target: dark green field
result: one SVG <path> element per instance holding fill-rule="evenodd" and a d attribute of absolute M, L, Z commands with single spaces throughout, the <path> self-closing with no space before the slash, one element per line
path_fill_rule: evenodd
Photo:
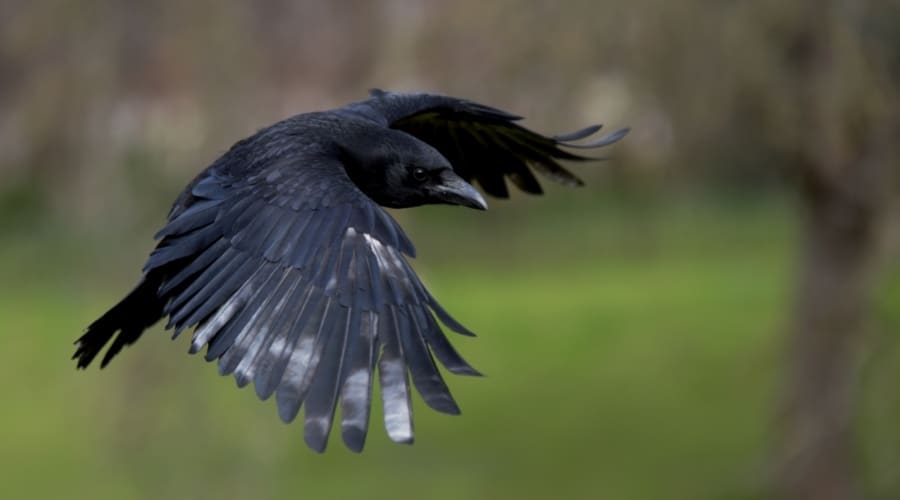
<path fill-rule="evenodd" d="M 479 498 L 738 499 L 765 498 L 779 384 L 783 335 L 789 318 L 797 222 L 791 205 L 779 199 L 736 203 L 667 201 L 595 203 L 596 194 L 581 190 L 564 203 L 538 210 L 539 199 L 504 205 L 496 201 L 488 213 L 437 207 L 402 215 L 402 222 L 420 250 L 415 263 L 433 292 L 456 317 L 480 335 L 475 339 L 452 337 L 461 352 L 486 378 L 450 377 L 449 383 L 464 413 L 459 418 L 437 414 L 417 401 L 415 446 L 394 445 L 386 437 L 376 408 L 366 451 L 359 456 L 346 451 L 335 433 L 325 455 L 313 454 L 303 444 L 301 424 L 281 425 L 273 402 L 258 403 L 252 389 L 239 390 L 198 357 L 188 356 L 184 337 L 173 344 L 159 326 L 102 371 L 76 372 L 69 358 L 79 331 L 132 286 L 150 239 L 111 241 L 109 235 L 80 235 L 49 227 L 34 231 L 13 227 L 0 250 L 0 313 L 6 330 L 0 338 L 3 409 L 0 413 L 0 498 L 295 498 L 436 499 Z M 900 270 L 895 265 L 880 283 L 871 354 L 867 355 L 861 455 L 871 489 L 888 497 L 898 492 L 900 453 L 897 334 L 900 329 Z M 134 233 L 151 235 L 150 226 Z"/>

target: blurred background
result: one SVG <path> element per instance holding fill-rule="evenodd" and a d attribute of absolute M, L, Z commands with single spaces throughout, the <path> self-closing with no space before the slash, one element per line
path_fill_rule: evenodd
<path fill-rule="evenodd" d="M 0 300 L 3 408 L 0 412 L 0 496 L 7 498 L 329 498 L 900 499 L 900 90 L 900 1 L 757 1 L 661 0 L 236 2 L 1 0 L 0 7 Z M 557 134 L 597 122 L 633 130 L 602 162 L 571 166 L 588 184 L 574 191 L 545 184 L 546 196 L 493 200 L 487 213 L 438 206 L 394 213 L 419 248 L 416 266 L 441 302 L 480 337 L 451 339 L 486 378 L 449 377 L 463 416 L 440 416 L 416 401 L 417 444 L 408 448 L 388 441 L 375 408 L 366 452 L 354 456 L 334 434 L 327 453 L 318 456 L 304 446 L 301 425 L 281 425 L 273 402 L 259 403 L 251 390 L 240 391 L 157 326 L 104 370 L 75 371 L 72 343 L 82 330 L 132 287 L 171 202 L 190 179 L 237 140 L 280 118 L 360 100 L 372 86 L 395 90 L 427 90 L 465 97 L 529 117 L 526 127 Z"/>

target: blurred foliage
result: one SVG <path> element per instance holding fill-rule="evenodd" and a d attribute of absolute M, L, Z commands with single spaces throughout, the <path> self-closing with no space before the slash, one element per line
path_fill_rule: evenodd
<path fill-rule="evenodd" d="M 0 1 L 0 152 L 0 313 L 9 331 L 0 338 L 5 401 L 0 425 L 0 496 L 95 498 L 217 497 L 750 499 L 768 498 L 774 405 L 779 395 L 785 327 L 797 259 L 797 205 L 784 179 L 796 149 L 821 143 L 824 156 L 845 139 L 872 132 L 841 121 L 842 134 L 810 141 L 796 109 L 798 77 L 782 48 L 794 24 L 807 21 L 793 2 L 667 1 L 388 1 L 150 2 Z M 156 328 L 106 370 L 74 373 L 69 342 L 132 284 L 169 205 L 184 184 L 236 140 L 277 119 L 358 99 L 373 85 L 393 90 L 430 90 L 482 101 L 528 117 L 526 125 L 542 132 L 562 132 L 595 122 L 634 128 L 606 162 L 574 167 L 589 185 L 575 192 L 547 185 L 547 196 L 495 201 L 487 214 L 438 206 L 395 213 L 420 249 L 416 266 L 447 307 L 482 336 L 455 344 L 488 378 L 450 380 L 465 415 L 452 420 L 417 406 L 417 443 L 412 449 L 388 443 L 375 412 L 367 451 L 354 457 L 334 439 L 326 455 L 316 456 L 302 445 L 300 426 L 280 426 L 272 404 L 262 404 L 188 355 Z M 900 230 L 886 244 L 862 374 L 860 463 L 869 499 L 900 497 L 900 400 L 895 386 L 900 377 Z M 826 14 L 850 66 L 825 92 L 843 110 L 863 89 L 865 109 L 896 109 L 900 74 L 900 1 L 852 2 Z"/>

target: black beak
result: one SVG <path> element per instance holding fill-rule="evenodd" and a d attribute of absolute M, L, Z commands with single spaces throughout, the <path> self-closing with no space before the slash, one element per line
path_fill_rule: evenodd
<path fill-rule="evenodd" d="M 448 170 L 441 174 L 442 183 L 432 188 L 435 197 L 439 199 L 445 203 L 464 206 L 485 211 L 488 207 L 483 197 L 473 186 L 466 182 L 456 174 Z"/>

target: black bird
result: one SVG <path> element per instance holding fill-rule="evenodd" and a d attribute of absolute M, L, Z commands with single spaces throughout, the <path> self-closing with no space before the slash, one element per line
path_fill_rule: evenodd
<path fill-rule="evenodd" d="M 218 360 L 219 374 L 233 374 L 240 388 L 251 382 L 263 401 L 275 393 L 280 419 L 290 423 L 304 405 L 306 442 L 314 451 L 324 451 L 338 402 L 341 408 L 341 433 L 347 448 L 361 452 L 367 432 L 376 364 L 381 387 L 386 430 L 392 441 L 408 443 L 413 441 L 409 376 L 426 403 L 438 411 L 455 415 L 460 412 L 434 362 L 435 356 L 452 374 L 479 375 L 449 343 L 437 321 L 459 334 L 474 335 L 449 315 L 428 292 L 403 256 L 415 257 L 414 246 L 384 207 L 403 208 L 440 203 L 487 209 L 484 199 L 468 182 L 475 180 L 491 196 L 508 198 L 506 179 L 528 194 L 543 192 L 531 169 L 565 185 L 581 185 L 581 181 L 556 161 L 590 159 L 559 148 L 600 148 L 621 139 L 627 128 L 587 143 L 572 143 L 595 134 L 600 125 L 549 138 L 517 125 L 518 116 L 466 100 L 428 93 L 395 93 L 373 90 L 369 98 L 334 110 L 297 115 L 263 129 L 238 142 L 193 180 L 175 201 L 136 287 L 124 299 L 89 326 L 76 343 L 77 368 L 86 368 L 110 339 L 114 339 L 102 360 L 101 369 L 124 347 L 137 341 L 142 332 L 166 316 L 175 336 L 192 327 L 191 354 L 207 346 L 206 361 Z"/>

